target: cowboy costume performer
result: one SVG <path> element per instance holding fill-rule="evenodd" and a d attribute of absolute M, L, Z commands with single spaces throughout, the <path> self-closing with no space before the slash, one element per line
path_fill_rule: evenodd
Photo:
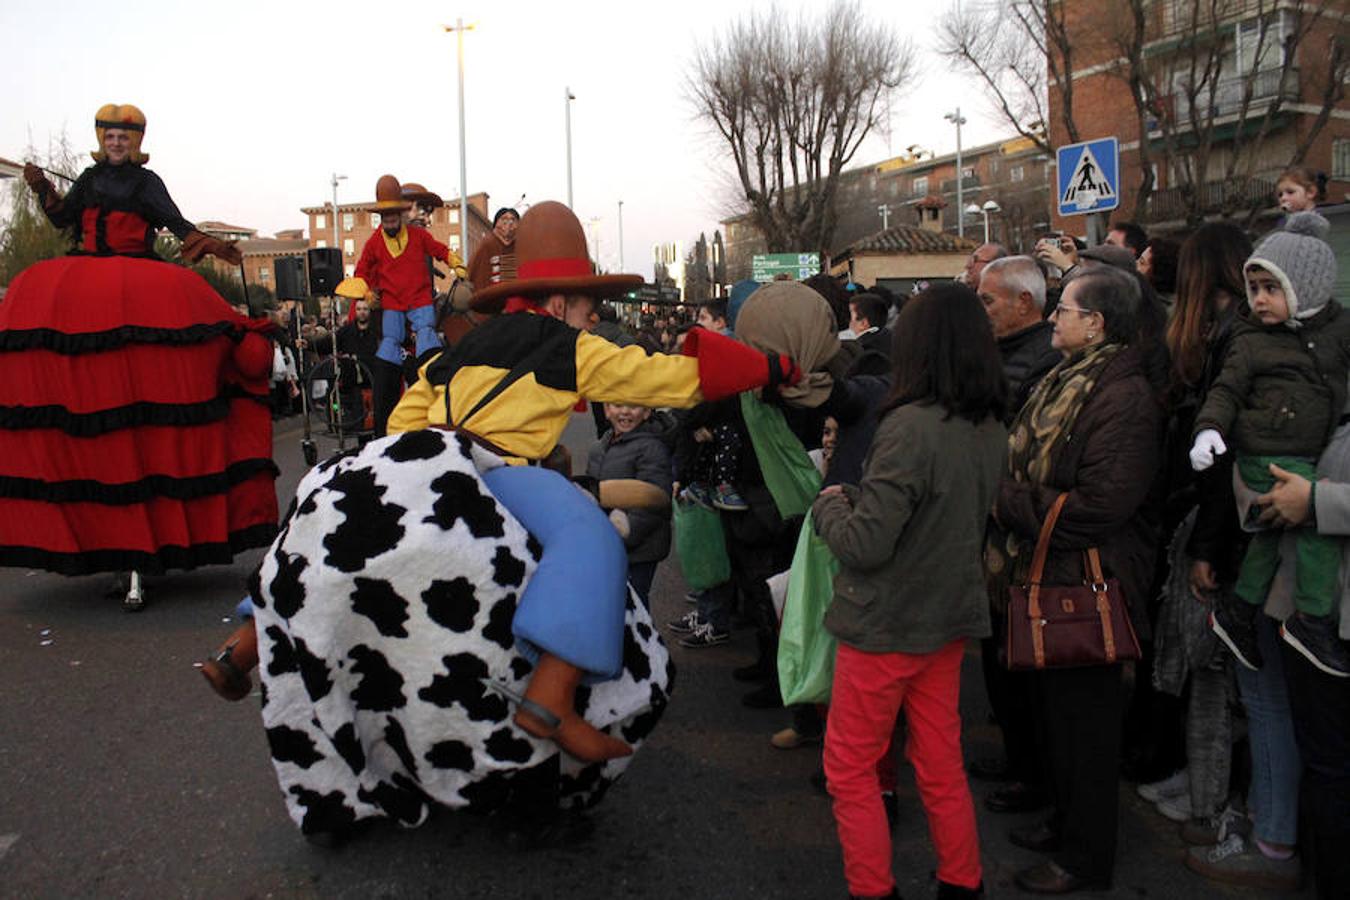
<path fill-rule="evenodd" d="M 473 309 L 496 315 L 465 335 L 457 346 L 426 364 L 389 419 L 390 434 L 431 427 L 450 427 L 514 465 L 543 461 L 553 452 L 574 409 L 586 401 L 684 408 L 757 388 L 796 384 L 802 374 L 788 357 L 759 352 L 732 339 L 701 329 L 689 333 L 682 356 L 648 355 L 638 346 L 621 348 L 591 333 L 598 298 L 623 293 L 641 284 L 641 275 L 594 275 L 580 221 L 565 205 L 550 201 L 533 205 L 522 219 L 516 236 L 517 278 L 475 290 Z M 578 492 L 519 491 L 492 484 L 498 499 L 544 544 L 544 561 L 523 596 L 512 625 L 519 646 L 537 665 L 515 722 L 534 735 L 553 738 L 568 751 L 606 758 L 630 752 L 622 742 L 599 734 L 573 711 L 574 692 L 583 679 L 608 679 L 618 670 L 622 648 L 625 560 L 613 533 L 593 535 L 595 548 L 613 542 L 619 551 L 614 559 L 585 551 L 588 541 L 579 528 L 552 531 L 577 557 L 572 565 L 559 566 L 557 581 L 546 577 L 550 546 L 532 523 L 569 516 L 561 508 L 589 502 Z"/>
<path fill-rule="evenodd" d="M 415 336 L 417 360 L 421 361 L 440 349 L 441 343 L 435 328 L 435 311 L 430 260 L 447 262 L 461 276 L 464 272 L 462 260 L 445 245 L 437 241 L 425 228 L 406 223 L 406 214 L 413 206 L 394 175 L 384 175 L 376 183 L 376 202 L 369 210 L 380 215 L 380 229 L 367 240 L 352 276 L 337 287 L 339 296 L 356 297 L 373 293 L 382 311 L 382 339 L 376 357 L 391 367 L 376 373 L 376 434 L 382 435 L 389 410 L 397 400 L 403 362 L 403 342 L 410 325 Z"/>
<path fill-rule="evenodd" d="M 230 562 L 236 552 L 271 542 L 277 517 L 267 393 L 272 350 L 262 325 L 238 314 L 191 269 L 163 262 L 153 253 L 156 232 L 166 228 L 182 242 L 182 257 L 194 263 L 207 254 L 238 264 L 238 248 L 200 232 L 184 219 L 140 148 L 147 120 L 136 106 L 108 104 L 96 113 L 96 159 L 63 197 L 35 164 L 25 165 L 24 176 L 53 225 L 73 231 L 78 247 L 70 256 L 37 263 L 16 276 L 0 309 L 0 564 L 41 568 L 69 576 L 110 571 L 152 572 Z M 140 608 L 138 577 L 134 577 L 127 608 Z"/>

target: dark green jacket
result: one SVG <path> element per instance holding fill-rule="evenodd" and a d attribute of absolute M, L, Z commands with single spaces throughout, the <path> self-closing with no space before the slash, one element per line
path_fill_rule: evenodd
<path fill-rule="evenodd" d="M 1195 422 L 1194 434 L 1208 428 L 1219 431 L 1233 450 L 1244 456 L 1298 456 L 1316 458 L 1329 440 L 1346 400 L 1347 375 L 1350 370 L 1350 316 L 1334 301 L 1294 330 L 1283 323 L 1267 326 L 1246 319 L 1236 322 L 1220 373 L 1211 386 Z"/>
<path fill-rule="evenodd" d="M 910 404 L 888 412 L 881 421 L 867 458 L 860 486 L 844 488 L 847 493 L 821 496 L 813 505 L 814 526 L 841 563 L 833 598 L 824 626 L 843 643 L 866 652 L 930 653 L 957 638 L 989 636 L 990 624 L 982 557 L 985 528 L 1003 472 L 1008 436 L 1001 423 L 991 418 L 977 425 L 957 416 L 946 420 L 942 407 Z"/>

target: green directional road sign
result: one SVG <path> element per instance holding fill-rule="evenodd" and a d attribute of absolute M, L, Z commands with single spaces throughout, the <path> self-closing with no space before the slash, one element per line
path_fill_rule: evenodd
<path fill-rule="evenodd" d="M 778 253 L 776 254 L 757 254 L 752 257 L 752 278 L 758 282 L 771 282 L 781 274 L 786 274 L 794 280 L 803 280 L 820 272 L 820 253 Z"/>

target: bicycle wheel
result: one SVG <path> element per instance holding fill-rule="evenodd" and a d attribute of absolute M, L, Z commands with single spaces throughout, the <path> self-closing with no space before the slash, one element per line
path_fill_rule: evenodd
<path fill-rule="evenodd" d="M 312 426 L 327 434 L 357 436 L 369 433 L 371 428 L 366 407 L 371 381 L 371 373 L 362 363 L 352 358 L 341 358 L 336 362 L 330 357 L 317 362 L 306 377 L 305 384 Z"/>

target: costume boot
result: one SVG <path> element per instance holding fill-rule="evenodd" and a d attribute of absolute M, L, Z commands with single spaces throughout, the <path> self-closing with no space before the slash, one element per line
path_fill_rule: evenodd
<path fill-rule="evenodd" d="M 551 739 L 567 752 L 583 761 L 596 762 L 629 755 L 633 752 L 631 746 L 598 730 L 575 712 L 574 695 L 583 674 L 579 668 L 551 654 L 543 653 L 537 662 L 524 696 L 525 702 L 521 704 L 515 716 L 515 723 L 535 737 Z"/>
<path fill-rule="evenodd" d="M 249 618 L 230 636 L 213 657 L 201 665 L 201 672 L 216 693 L 229 701 L 239 701 L 252 691 L 251 671 L 259 664 L 256 626 L 253 619 Z"/>

